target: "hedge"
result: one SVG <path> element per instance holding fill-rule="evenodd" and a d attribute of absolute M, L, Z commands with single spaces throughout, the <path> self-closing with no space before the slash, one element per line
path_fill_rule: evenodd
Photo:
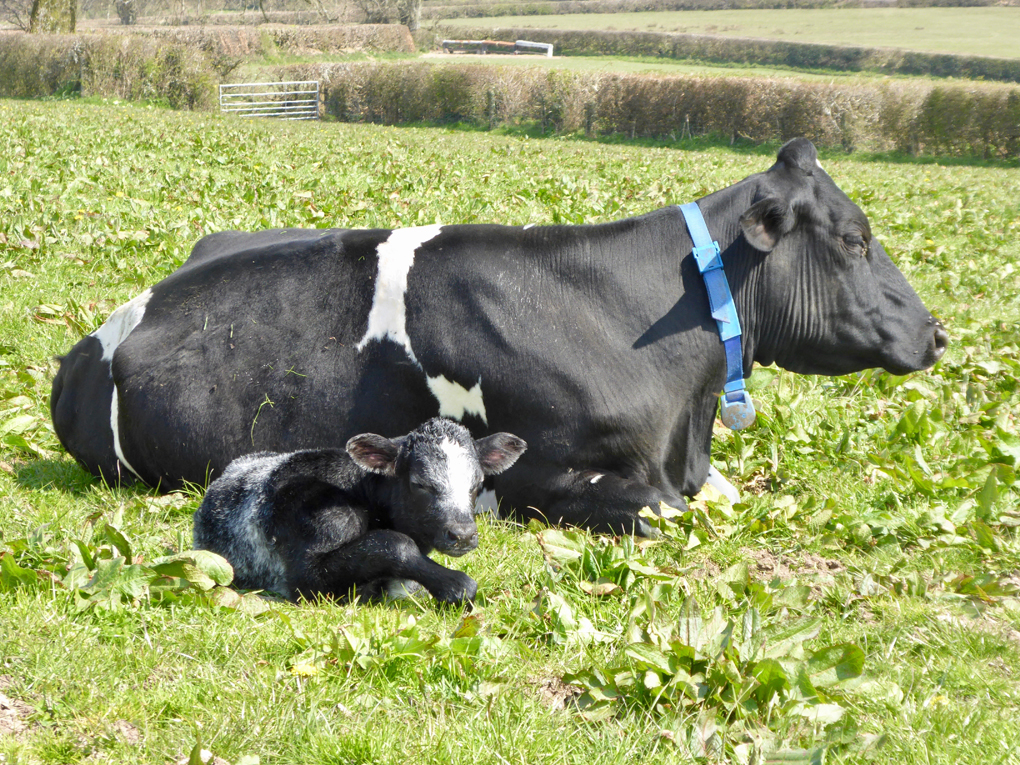
<path fill-rule="evenodd" d="M 605 73 L 581 73 L 533 68 L 407 62 L 403 63 L 345 63 L 280 67 L 274 72 L 283 79 L 322 79 L 327 114 L 340 121 L 394 124 L 460 122 L 487 128 L 505 125 L 533 125 L 547 132 L 584 132 L 593 136 L 617 135 L 666 139 L 711 135 L 760 143 L 781 141 L 804 135 L 820 146 L 877 151 L 897 150 L 913 154 L 1014 158 L 1020 155 L 1020 88 L 993 84 L 963 86 L 901 81 L 878 84 L 828 84 L 780 78 L 634 75 Z"/>
<path fill-rule="evenodd" d="M 874 71 L 882 73 L 964 78 L 1008 82 L 1020 82 L 1020 60 L 917 52 L 894 49 L 865 48 L 759 39 L 687 34 L 626 31 L 595 31 L 516 28 L 479 28 L 447 27 L 439 30 L 439 34 L 453 39 L 492 39 L 513 40 L 522 39 L 553 44 L 556 55 L 617 56 L 643 56 L 722 63 L 847 71 Z"/>
<path fill-rule="evenodd" d="M 914 154 L 1014 158 L 1020 156 L 1020 87 L 994 84 L 933 84 L 929 81 L 835 84 L 781 78 L 635 75 L 573 72 L 538 68 L 418 62 L 305 64 L 259 70 L 258 79 L 321 79 L 327 115 L 339 120 L 393 124 L 462 122 L 485 128 L 507 125 L 537 126 L 545 132 L 584 132 L 592 136 L 613 135 L 667 139 L 712 135 L 755 142 L 777 142 L 802 134 L 822 146 L 879 151 L 897 150 Z M 164 100 L 175 108 L 214 108 L 215 87 L 222 78 L 216 63 L 229 48 L 217 37 L 203 49 L 194 38 L 160 39 L 153 35 L 125 34 L 75 35 L 33 35 L 0 32 L 0 97 L 35 97 L 64 93 Z"/>
<path fill-rule="evenodd" d="M 209 54 L 253 57 L 267 55 L 274 48 L 285 52 L 314 50 L 324 53 L 339 53 L 351 51 L 380 51 L 413 52 L 416 47 L 407 26 L 392 24 L 332 25 L 301 26 L 269 23 L 256 26 L 239 26 L 217 25 L 209 27 L 173 26 L 120 26 L 107 28 L 105 34 L 136 35 L 201 49 Z"/>
<path fill-rule="evenodd" d="M 215 88 L 223 78 L 243 60 L 264 55 L 273 48 L 287 51 L 312 48 L 326 52 L 345 50 L 415 50 L 408 28 L 398 25 L 327 26 L 313 27 L 276 27 L 267 25 L 256 29 L 240 27 L 218 27 L 213 29 L 160 27 L 156 28 L 125 27 L 98 34 L 58 35 L 0 32 L 0 97 L 33 98 L 72 93 L 122 98 L 128 100 L 161 100 L 176 108 L 194 109 L 211 108 L 216 102 Z"/>
<path fill-rule="evenodd" d="M 209 58 L 202 52 L 181 44 L 173 44 L 137 36 L 105 35 L 52 35 L 0 32 L 0 96 L 26 98 L 75 93 L 122 98 L 126 100 L 163 100 L 175 108 L 193 109 L 210 107 L 215 100 L 214 90 L 219 78 Z"/>

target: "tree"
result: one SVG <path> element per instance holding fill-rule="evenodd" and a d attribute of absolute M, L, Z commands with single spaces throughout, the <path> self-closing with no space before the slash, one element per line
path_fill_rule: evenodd
<path fill-rule="evenodd" d="M 76 26 L 77 0 L 33 0 L 30 16 L 29 31 L 33 33 L 74 33 Z"/>
<path fill-rule="evenodd" d="M 0 22 L 10 23 L 19 29 L 26 31 L 29 29 L 32 9 L 32 0 L 0 0 Z"/>
<path fill-rule="evenodd" d="M 413 33 L 419 29 L 423 0 L 397 0 L 397 11 L 399 23 L 404 24 Z"/>
<path fill-rule="evenodd" d="M 138 7 L 139 3 L 135 0 L 115 0 L 115 8 L 122 25 L 131 25 L 136 23 L 138 15 Z"/>

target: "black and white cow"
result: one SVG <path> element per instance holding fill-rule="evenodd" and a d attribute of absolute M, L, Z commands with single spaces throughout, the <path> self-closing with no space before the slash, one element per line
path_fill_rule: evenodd
<path fill-rule="evenodd" d="M 219 553 L 233 565 L 237 587 L 272 590 L 292 599 L 322 595 L 342 598 L 353 592 L 364 599 L 400 594 L 420 583 L 440 602 L 455 603 L 473 599 L 478 586 L 469 575 L 445 567 L 427 558 L 432 549 L 458 557 L 477 548 L 478 536 L 473 510 L 484 476 L 500 474 L 515 463 L 527 445 L 511 434 L 499 433 L 474 441 L 465 427 L 444 418 L 433 418 L 406 435 L 392 440 L 372 433 L 351 437 L 345 449 L 313 449 L 287 453 L 259 452 L 234 459 L 219 478 L 212 482 L 194 518 L 194 547 Z"/>
<path fill-rule="evenodd" d="M 273 230 L 254 233 L 225 232 L 204 237 L 177 271 L 114 312 L 103 327 L 79 342 L 61 361 L 50 404 L 60 442 L 89 470 L 110 480 L 134 479 L 165 489 L 218 476 L 231 460 L 250 451 L 338 446 L 356 432 L 406 432 L 428 417 L 443 414 L 473 429 L 515 432 L 531 445 L 512 475 L 491 481 L 502 513 L 604 529 L 645 529 L 635 512 L 662 500 L 679 507 L 708 477 L 711 435 L 727 363 L 702 279 L 691 254 L 692 241 L 678 208 L 670 208 L 602 225 L 524 227 L 457 225 L 390 230 Z M 879 366 L 898 374 L 928 368 L 942 356 L 949 338 L 872 235 L 867 218 L 822 169 L 812 143 L 798 138 L 783 146 L 773 167 L 703 198 L 697 204 L 719 246 L 743 331 L 743 368 L 774 362 L 794 372 L 835 375 Z"/>

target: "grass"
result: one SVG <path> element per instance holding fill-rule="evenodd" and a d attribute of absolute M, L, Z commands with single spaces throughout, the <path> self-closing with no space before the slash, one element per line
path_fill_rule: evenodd
<path fill-rule="evenodd" d="M 787 77 L 822 82 L 873 81 L 885 76 L 874 73 L 827 71 L 823 73 L 776 67 L 729 65 L 716 65 L 678 61 L 659 58 L 610 56 L 600 57 L 576 56 L 559 56 L 555 57 L 512 55 L 438 54 L 434 56 L 425 56 L 423 60 L 447 63 L 451 62 L 480 65 L 534 66 L 572 71 L 589 72 L 646 73 L 668 75 Z M 309 59 L 303 63 L 315 63 Z"/>
<path fill-rule="evenodd" d="M 982 7 L 978 8 L 859 8 L 650 12 L 466 18 L 443 20 L 444 25 L 474 27 L 523 27 L 580 30 L 629 30 L 647 32 L 670 32 L 773 39 L 806 43 L 821 43 L 859 47 L 888 47 L 930 52 L 1009 58 L 1020 58 L 1020 39 L 1014 31 L 1020 27 L 1020 7 Z"/>
<path fill-rule="evenodd" d="M 415 128 L 253 122 L 109 103 L 0 101 L 0 622 L 0 705 L 15 712 L 1 717 L 0 761 L 6 763 L 178 762 L 200 744 L 233 765 L 262 763 L 650 763 L 748 761 L 768 750 L 773 761 L 928 763 L 1015 763 L 1020 751 L 1020 546 L 1016 537 L 1020 347 L 1020 209 L 1015 167 L 822 154 L 824 166 L 870 217 L 873 229 L 953 337 L 947 356 L 934 370 L 904 379 L 873 372 L 828 380 L 761 369 L 752 382 L 760 414 L 758 426 L 742 435 L 718 430 L 713 460 L 744 492 L 735 507 L 707 499 L 652 546 L 483 521 L 479 550 L 452 563 L 478 579 L 482 596 L 473 612 L 437 608 L 429 601 L 366 607 L 231 599 L 221 586 L 202 591 L 179 578 L 143 586 L 123 573 L 106 584 L 81 575 L 84 555 L 144 572 L 159 557 L 187 549 L 198 492 L 160 497 L 139 488 L 108 488 L 89 478 L 57 445 L 46 414 L 54 358 L 123 302 L 176 268 L 204 232 L 277 226 L 377 226 L 494 221 L 514 224 L 613 219 L 692 199 L 769 166 L 775 147 L 613 145 Z M 754 660 L 751 644 L 699 649 L 706 702 L 690 703 L 676 695 L 684 654 L 676 632 L 717 610 L 721 620 L 777 648 L 780 667 Z M 735 708 L 732 694 L 762 697 L 766 668 L 777 684 L 771 705 Z M 803 683 L 777 683 L 800 667 L 813 678 L 814 696 Z M 820 670 L 827 662 L 845 673 L 839 683 Z M 807 630 L 778 649 L 782 630 Z"/>

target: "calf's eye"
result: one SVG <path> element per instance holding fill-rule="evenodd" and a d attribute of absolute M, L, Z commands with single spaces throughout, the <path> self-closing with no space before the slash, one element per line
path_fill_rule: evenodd
<path fill-rule="evenodd" d="M 412 480 L 410 485 L 413 490 L 418 492 L 429 493 L 434 493 L 435 490 L 429 485 L 420 481 Z"/>

